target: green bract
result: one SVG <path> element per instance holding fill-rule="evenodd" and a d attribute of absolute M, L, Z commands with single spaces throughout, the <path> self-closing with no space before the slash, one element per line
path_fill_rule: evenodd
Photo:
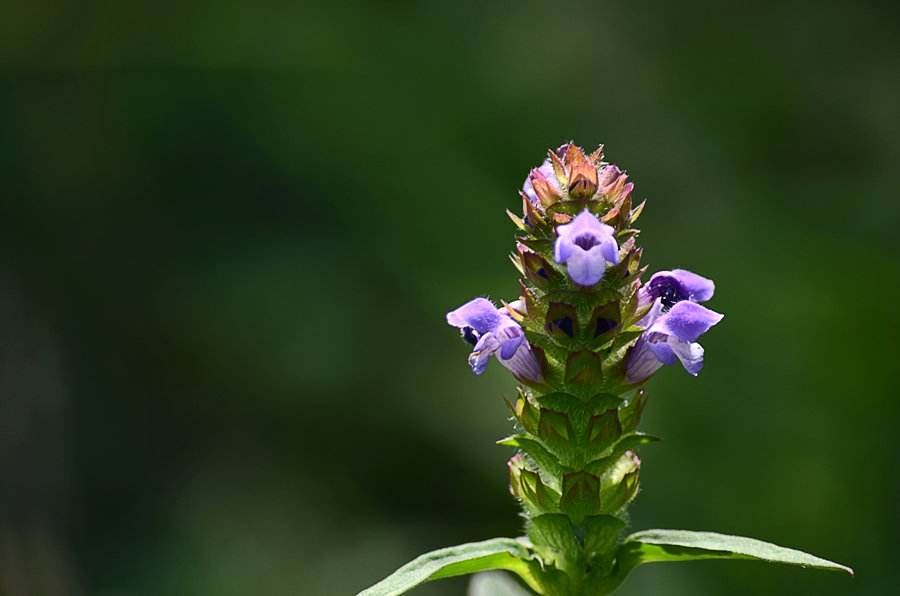
<path fill-rule="evenodd" d="M 639 493 L 641 462 L 635 449 L 658 440 L 637 430 L 647 399 L 643 384 L 670 354 L 679 353 L 685 368 L 694 375 L 702 363 L 702 351 L 694 337 L 722 317 L 692 302 L 695 295 L 703 302 L 712 296 L 713 282 L 681 269 L 656 275 L 647 291 L 641 287 L 641 255 L 635 224 L 644 206 L 632 207 L 632 185 L 621 170 L 602 161 L 602 150 L 588 155 L 570 143 L 553 152 L 542 167 L 533 171 L 523 193 L 524 217 L 509 214 L 519 231 L 512 259 L 520 274 L 520 300 L 500 311 L 481 298 L 448 316 L 475 345 L 473 353 L 485 359 L 490 339 L 493 352 L 520 381 L 517 400 L 509 404 L 516 421 L 515 433 L 497 443 L 518 450 L 509 462 L 510 489 L 523 508 L 527 538 L 501 538 L 443 549 L 418 557 L 359 596 L 399 595 L 426 581 L 490 570 L 507 570 L 517 575 L 525 586 L 518 588 L 495 578 L 480 580 L 472 592 L 520 594 L 526 589 L 549 596 L 605 595 L 616 589 L 634 567 L 646 563 L 708 559 L 757 560 L 852 573 L 850 568 L 797 551 L 751 539 L 704 532 L 649 530 L 622 537 L 628 523 L 627 506 Z M 511 342 L 510 353 L 527 344 L 528 371 L 503 353 L 502 342 Z M 629 374 L 629 356 L 640 347 L 646 372 Z M 691 332 L 689 314 L 698 312 L 708 318 L 701 331 Z M 646 319 L 662 320 L 669 315 L 667 332 L 654 332 Z M 461 313 L 467 307 L 474 323 L 468 328 Z M 693 295 L 676 284 L 697 284 Z M 480 372 L 487 360 L 481 359 L 475 371 Z M 672 319 L 677 311 L 684 313 L 679 321 Z"/>

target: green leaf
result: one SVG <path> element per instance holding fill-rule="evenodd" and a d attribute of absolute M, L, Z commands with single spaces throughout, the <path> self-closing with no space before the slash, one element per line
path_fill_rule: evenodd
<path fill-rule="evenodd" d="M 598 513 L 601 509 L 600 488 L 600 478 L 584 471 L 565 473 L 563 479 L 562 494 L 560 504 L 560 508 L 572 519 L 572 523 L 577 525 L 581 523 L 584 517 Z"/>
<path fill-rule="evenodd" d="M 573 436 L 574 432 L 568 414 L 543 408 L 540 411 L 540 420 L 537 434 L 544 445 L 557 454 L 562 462 L 572 463 Z"/>
<path fill-rule="evenodd" d="M 635 497 L 639 489 L 640 459 L 632 452 L 626 452 L 616 463 L 603 474 L 601 482 L 603 486 L 600 493 L 603 513 L 613 513 L 621 509 Z"/>
<path fill-rule="evenodd" d="M 541 512 L 555 512 L 559 510 L 560 495 L 544 484 L 538 473 L 523 469 L 520 475 L 520 486 L 523 499 L 534 508 Z"/>
<path fill-rule="evenodd" d="M 642 433 L 632 433 L 622 436 L 620 439 L 613 447 L 609 455 L 592 461 L 585 466 L 585 470 L 593 474 L 598 475 L 605 473 L 611 467 L 618 462 L 622 455 L 628 451 L 653 442 L 661 440 L 656 437 Z"/>
<path fill-rule="evenodd" d="M 565 381 L 571 385 L 593 387 L 597 386 L 602 380 L 602 366 L 601 361 L 597 355 L 589 351 L 572 352 L 566 360 Z"/>
<path fill-rule="evenodd" d="M 643 410 L 646 405 L 648 398 L 643 387 L 636 392 L 626 405 L 619 410 L 620 419 L 624 431 L 629 432 L 634 431 L 637 427 L 640 421 Z"/>
<path fill-rule="evenodd" d="M 543 473 L 542 478 L 550 487 L 556 490 L 560 490 L 559 478 L 569 469 L 564 467 L 554 455 L 538 441 L 523 435 L 513 435 L 497 442 L 500 445 L 517 447 L 531 457 L 540 468 Z"/>
<path fill-rule="evenodd" d="M 583 549 L 588 557 L 593 557 L 599 555 L 610 556 L 614 553 L 619 534 L 626 524 L 623 520 L 610 515 L 598 515 L 589 517 L 584 520 L 584 544 Z"/>
<path fill-rule="evenodd" d="M 664 530 L 656 529 L 635 533 L 626 538 L 619 551 L 620 574 L 624 575 L 637 565 L 648 563 L 710 559 L 725 559 L 758 560 L 817 569 L 840 571 L 853 575 L 853 570 L 849 567 L 820 558 L 804 552 L 745 537 L 732 536 L 709 532 L 699 532 L 680 530 Z"/>
<path fill-rule="evenodd" d="M 373 586 L 361 592 L 356 596 L 395 596 L 405 593 L 416 586 L 428 581 L 491 570 L 505 570 L 514 572 L 522 578 L 531 588 L 541 594 L 540 587 L 532 570 L 538 563 L 524 543 L 510 538 L 496 538 L 480 542 L 465 544 L 437 550 L 420 556 L 400 568 L 392 574 Z"/>
<path fill-rule="evenodd" d="M 575 537 L 571 521 L 566 515 L 552 513 L 536 516 L 529 521 L 529 535 L 538 549 L 543 545 L 547 546 L 553 552 L 541 553 L 546 556 L 541 559 L 547 564 L 549 559 L 556 559 L 558 555 L 570 555 L 580 552 L 580 547 Z"/>
<path fill-rule="evenodd" d="M 590 448 L 590 458 L 601 454 L 609 448 L 614 442 L 618 440 L 622 432 L 622 427 L 618 417 L 618 409 L 612 409 L 600 414 L 593 416 L 590 420 L 587 433 L 587 441 Z"/>
<path fill-rule="evenodd" d="M 546 566 L 541 569 L 540 581 L 542 586 L 546 586 L 546 593 L 559 595 L 572 593 L 565 587 L 569 585 L 570 575 L 579 573 L 583 565 L 583 552 L 576 536 L 576 530 L 566 514 L 543 514 L 528 520 L 528 536 L 532 540 L 540 561 Z"/>
<path fill-rule="evenodd" d="M 514 406 L 512 406 L 513 413 L 523 429 L 533 434 L 537 434 L 540 415 L 540 410 L 531 403 L 522 388 L 518 387 L 518 398 Z"/>
<path fill-rule="evenodd" d="M 500 572 L 488 572 L 475 575 L 472 579 L 468 589 L 467 596 L 531 596 L 532 593 L 521 587 L 511 578 L 507 574 Z"/>

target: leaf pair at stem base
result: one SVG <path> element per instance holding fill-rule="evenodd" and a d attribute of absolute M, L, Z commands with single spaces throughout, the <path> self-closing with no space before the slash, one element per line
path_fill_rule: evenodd
<path fill-rule="evenodd" d="M 610 593 L 618 587 L 632 569 L 642 564 L 651 563 L 714 559 L 756 560 L 822 570 L 840 571 L 853 575 L 852 568 L 796 550 L 749 538 L 714 533 L 679 530 L 648 530 L 629 535 L 618 548 L 614 570 L 598 584 L 582 586 L 576 591 L 558 582 L 531 549 L 527 539 L 499 538 L 441 549 L 422 555 L 404 566 L 377 584 L 359 593 L 358 596 L 397 596 L 423 583 L 439 579 L 493 570 L 505 570 L 514 573 L 535 593 L 550 596 L 591 596 Z"/>

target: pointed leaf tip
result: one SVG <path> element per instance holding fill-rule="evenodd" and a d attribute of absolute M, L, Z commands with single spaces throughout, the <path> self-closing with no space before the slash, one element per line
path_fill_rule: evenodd
<path fill-rule="evenodd" d="M 710 532 L 701 532 L 681 530 L 648 530 L 633 534 L 626 538 L 620 549 L 621 556 L 625 558 L 624 573 L 638 565 L 646 563 L 708 559 L 733 559 L 756 560 L 809 568 L 844 572 L 852 576 L 854 572 L 850 567 L 797 550 L 746 537 L 726 535 Z"/>

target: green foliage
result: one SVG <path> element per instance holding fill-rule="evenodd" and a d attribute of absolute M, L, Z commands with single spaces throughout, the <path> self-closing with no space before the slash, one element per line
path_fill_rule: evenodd
<path fill-rule="evenodd" d="M 509 461 L 510 479 L 510 485 L 513 493 L 529 510 L 532 515 L 543 513 L 549 513 L 558 512 L 561 498 L 560 493 L 550 488 L 542 481 L 539 473 L 527 469 L 524 457 L 520 455 L 513 458 Z"/>
<path fill-rule="evenodd" d="M 600 384 L 602 377 L 602 363 L 595 353 L 590 351 L 572 352 L 566 362 L 565 379 L 566 383 L 577 388 L 592 388 L 596 387 Z"/>
<path fill-rule="evenodd" d="M 697 560 L 706 559 L 732 559 L 757 560 L 823 570 L 840 571 L 853 575 L 853 570 L 846 566 L 797 550 L 783 547 L 751 538 L 707 532 L 653 529 L 640 532 L 628 536 L 619 549 L 618 564 L 625 573 L 636 566 L 647 563 Z"/>
<path fill-rule="evenodd" d="M 584 530 L 583 549 L 589 561 L 596 558 L 611 559 L 614 553 L 620 532 L 625 528 L 625 521 L 611 515 L 596 515 L 585 519 L 583 525 Z"/>
<path fill-rule="evenodd" d="M 529 533 L 533 546 L 526 541 L 502 538 L 437 550 L 417 558 L 357 596 L 396 596 L 428 581 L 491 570 L 504 570 L 514 572 L 539 595 L 602 595 L 614 591 L 634 568 L 642 564 L 716 559 L 753 560 L 854 574 L 851 568 L 804 552 L 745 537 L 681 530 L 648 530 L 629 535 L 616 549 L 617 537 L 626 524 L 613 515 L 586 516 L 576 528 L 569 513 L 546 513 L 533 516 L 529 522 Z M 497 583 L 481 579 L 473 582 L 473 594 L 488 594 L 483 591 Z M 515 586 L 514 595 L 525 594 L 522 588 Z M 590 570 L 583 577 L 579 574 L 582 569 Z M 576 538 L 580 529 L 581 540 Z M 508 581 L 504 585 L 516 585 Z"/>
<path fill-rule="evenodd" d="M 601 506 L 600 493 L 601 482 L 599 478 L 585 471 L 578 471 L 565 474 L 563 478 L 563 490 L 560 508 L 570 517 L 573 524 L 580 525 L 585 517 L 599 511 Z"/>
<path fill-rule="evenodd" d="M 543 514 L 533 518 L 529 522 L 529 536 L 535 544 L 535 548 L 545 564 L 553 564 L 561 569 L 571 571 L 580 559 L 581 549 L 574 535 L 572 523 L 568 515 L 560 513 L 556 514 Z"/>
<path fill-rule="evenodd" d="M 708 532 L 698 532 L 682 530 L 648 530 L 630 535 L 619 546 L 611 573 L 600 567 L 588 576 L 584 583 L 584 594 L 607 594 L 616 590 L 635 567 L 649 563 L 718 559 L 755 560 L 817 569 L 842 571 L 852 575 L 853 571 L 848 567 L 796 550 L 783 547 L 750 538 L 726 535 Z"/>
<path fill-rule="evenodd" d="M 529 456 L 539 469 L 542 479 L 555 490 L 561 490 L 561 478 L 564 473 L 570 470 L 561 464 L 557 456 L 552 453 L 539 441 L 524 435 L 515 435 L 497 442 L 500 445 L 516 447 Z"/>
<path fill-rule="evenodd" d="M 527 547 L 517 540 L 506 538 L 497 538 L 475 543 L 470 543 L 438 550 L 422 555 L 398 569 L 392 574 L 371 587 L 359 593 L 358 596 L 396 596 L 404 593 L 424 582 L 483 571 L 500 569 L 514 572 L 535 590 L 540 590 L 534 575 L 535 562 Z"/>
<path fill-rule="evenodd" d="M 660 440 L 656 437 L 642 433 L 632 433 L 622 437 L 613 447 L 609 454 L 589 462 L 585 467 L 586 470 L 594 474 L 601 474 L 618 462 L 621 457 L 627 452 L 641 446 Z"/>
<path fill-rule="evenodd" d="M 613 514 L 617 513 L 631 501 L 635 498 L 639 489 L 640 461 L 633 452 L 627 451 L 602 476 L 602 489 L 600 495 L 600 501 L 602 505 L 601 512 Z"/>
<path fill-rule="evenodd" d="M 619 411 L 619 415 L 623 430 L 627 432 L 635 430 L 639 423 L 648 398 L 642 387 Z"/>

